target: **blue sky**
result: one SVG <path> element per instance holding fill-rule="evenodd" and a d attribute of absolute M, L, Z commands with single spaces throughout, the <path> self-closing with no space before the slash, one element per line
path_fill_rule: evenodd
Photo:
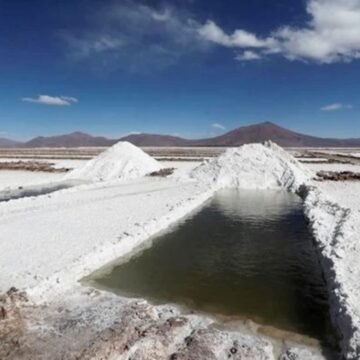
<path fill-rule="evenodd" d="M 139 1 L 125 0 L 51 0 L 0 0 L 0 137 L 27 139 L 34 136 L 60 134 L 78 130 L 95 134 L 116 137 L 133 132 L 165 133 L 192 138 L 216 135 L 240 126 L 258 122 L 271 121 L 295 130 L 316 135 L 332 137 L 360 137 L 360 102 L 359 97 L 360 69 L 360 0 L 226 0 Z"/>

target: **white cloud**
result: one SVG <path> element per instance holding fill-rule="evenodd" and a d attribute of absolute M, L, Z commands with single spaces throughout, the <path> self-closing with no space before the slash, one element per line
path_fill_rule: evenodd
<path fill-rule="evenodd" d="M 162 12 L 153 11 L 151 14 L 152 18 L 157 21 L 161 22 L 166 21 L 170 21 L 172 15 L 170 10 L 168 9 L 164 9 L 164 11 Z"/>
<path fill-rule="evenodd" d="M 181 57 L 191 54 L 202 52 L 209 48 L 209 42 L 205 41 L 198 33 L 199 23 L 194 20 L 190 14 L 173 6 L 154 6 L 146 5 L 134 0 L 115 2 L 111 5 L 105 4 L 96 9 L 96 16 L 94 8 L 88 16 L 89 21 L 80 29 L 63 31 L 58 35 L 67 47 L 67 56 L 75 61 L 93 60 L 109 69 L 125 65 L 136 71 L 149 65 L 162 67 L 176 63 Z"/>
<path fill-rule="evenodd" d="M 250 61 L 262 59 L 262 56 L 256 52 L 251 50 L 247 50 L 242 53 L 237 55 L 235 58 L 236 60 L 241 61 Z"/>
<path fill-rule="evenodd" d="M 255 35 L 244 30 L 236 30 L 230 35 L 226 34 L 217 24 L 212 21 L 208 20 L 205 24 L 199 28 L 199 34 L 205 39 L 213 42 L 227 47 L 254 48 L 261 48 L 267 47 L 271 45 L 274 40 L 270 38 L 266 39 L 260 39 Z"/>
<path fill-rule="evenodd" d="M 66 35 L 65 38 L 68 45 L 71 49 L 73 55 L 78 58 L 84 58 L 94 54 L 118 50 L 124 46 L 125 46 L 125 40 L 117 38 L 111 35 L 101 34 L 88 34 L 86 35 L 77 37 L 72 35 Z"/>
<path fill-rule="evenodd" d="M 349 109 L 349 110 L 353 108 L 352 105 L 347 105 L 339 103 L 335 103 L 333 104 L 327 105 L 321 108 L 321 111 L 332 112 L 332 111 L 336 111 L 344 109 Z"/>
<path fill-rule="evenodd" d="M 208 21 L 199 29 L 199 34 L 205 39 L 223 46 L 237 48 L 259 48 L 263 55 L 280 54 L 290 60 L 311 61 L 321 63 L 347 62 L 360 58 L 360 0 L 307 0 L 306 10 L 310 17 L 310 21 L 303 27 L 296 28 L 288 26 L 284 26 L 272 32 L 262 39 L 256 35 L 242 29 L 236 30 L 231 34 L 227 34 L 215 23 Z"/>
<path fill-rule="evenodd" d="M 359 58 L 360 54 L 360 0 L 309 0 L 307 6 L 307 11 L 312 18 L 307 27 L 301 29 L 297 29 L 286 27 L 278 31 L 276 35 L 279 40 L 281 50 L 289 59 L 298 59 L 311 60 L 323 63 L 331 63 L 341 61 L 348 61 Z"/>
<path fill-rule="evenodd" d="M 213 123 L 211 126 L 216 129 L 222 130 L 226 130 L 226 127 L 223 125 L 219 123 Z"/>
<path fill-rule="evenodd" d="M 78 99 L 73 97 L 63 96 L 56 96 L 42 95 L 37 96 L 39 97 L 34 98 L 26 97 L 22 98 L 22 101 L 27 102 L 40 104 L 52 106 L 69 106 L 73 104 L 78 102 Z"/>

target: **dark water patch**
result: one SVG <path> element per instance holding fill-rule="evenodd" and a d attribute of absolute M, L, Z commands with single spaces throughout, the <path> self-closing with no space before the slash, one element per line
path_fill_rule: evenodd
<path fill-rule="evenodd" d="M 304 216 L 301 200 L 295 195 L 278 192 L 258 192 L 222 191 L 217 194 L 209 205 L 171 231 L 154 239 L 152 246 L 135 255 L 128 261 L 119 264 L 106 273 L 102 271 L 92 276 L 92 280 L 96 285 L 132 297 L 144 297 L 159 303 L 171 302 L 185 305 L 191 308 L 211 313 L 251 319 L 257 323 L 304 335 L 317 339 L 331 348 L 335 341 L 335 333 L 330 322 L 327 290 L 311 234 Z"/>
<path fill-rule="evenodd" d="M 68 182 L 64 183 L 60 183 L 41 185 L 22 187 L 21 186 L 15 189 L 0 191 L 0 203 L 23 198 L 31 197 L 35 197 L 50 194 L 62 190 L 70 188 L 76 185 L 75 183 Z"/>

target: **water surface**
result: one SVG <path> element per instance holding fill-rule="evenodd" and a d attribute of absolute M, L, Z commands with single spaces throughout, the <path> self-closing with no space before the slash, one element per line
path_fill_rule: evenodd
<path fill-rule="evenodd" d="M 173 302 L 186 305 L 194 309 L 219 314 L 249 318 L 260 324 L 267 325 L 313 337 L 325 343 L 330 343 L 334 333 L 330 323 L 327 291 L 311 234 L 305 219 L 301 201 L 297 196 L 285 192 L 233 191 L 220 191 L 206 207 L 168 232 L 157 237 L 151 246 L 138 253 L 128 261 L 120 263 L 111 269 L 94 275 L 93 279 L 98 286 L 134 297 L 144 297 L 159 303 Z"/>

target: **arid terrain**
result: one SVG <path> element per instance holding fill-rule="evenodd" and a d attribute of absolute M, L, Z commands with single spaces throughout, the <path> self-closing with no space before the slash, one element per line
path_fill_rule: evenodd
<path fill-rule="evenodd" d="M 220 353 L 234 359 L 329 359 L 315 340 L 259 325 L 250 321 L 225 321 L 174 306 L 154 306 L 147 302 L 121 297 L 78 283 L 84 276 L 137 247 L 151 235 L 165 229 L 202 205 L 213 193 L 208 184 L 186 180 L 189 174 L 205 160 L 214 159 L 225 152 L 227 148 L 145 147 L 143 151 L 159 160 L 162 168 L 175 170 L 154 172 L 154 176 L 123 182 L 85 183 L 61 190 L 57 188 L 65 175 L 62 171 L 80 168 L 106 148 L 82 148 L 0 149 L 0 202 L 1 234 L 12 242 L 1 242 L 0 289 L 3 295 L 0 300 L 0 359 L 96 359 L 100 358 L 109 359 L 118 353 L 120 359 L 217 359 Z M 288 152 L 296 157 L 310 176 L 305 198 L 305 211 L 312 225 L 319 248 L 319 255 L 330 288 L 339 289 L 331 295 L 332 317 L 342 336 L 341 349 L 348 359 L 355 359 L 359 351 L 357 347 L 357 296 L 359 289 L 355 284 L 359 268 L 353 265 L 359 248 L 352 240 L 353 232 L 347 228 L 360 229 L 359 212 L 360 207 L 356 195 L 360 190 L 359 178 L 350 174 L 360 174 L 360 148 L 289 148 Z M 47 195 L 31 192 L 42 188 L 47 188 Z M 298 173 L 292 186 L 298 186 L 302 175 Z M 253 176 L 251 170 L 244 170 L 244 176 Z"/>

